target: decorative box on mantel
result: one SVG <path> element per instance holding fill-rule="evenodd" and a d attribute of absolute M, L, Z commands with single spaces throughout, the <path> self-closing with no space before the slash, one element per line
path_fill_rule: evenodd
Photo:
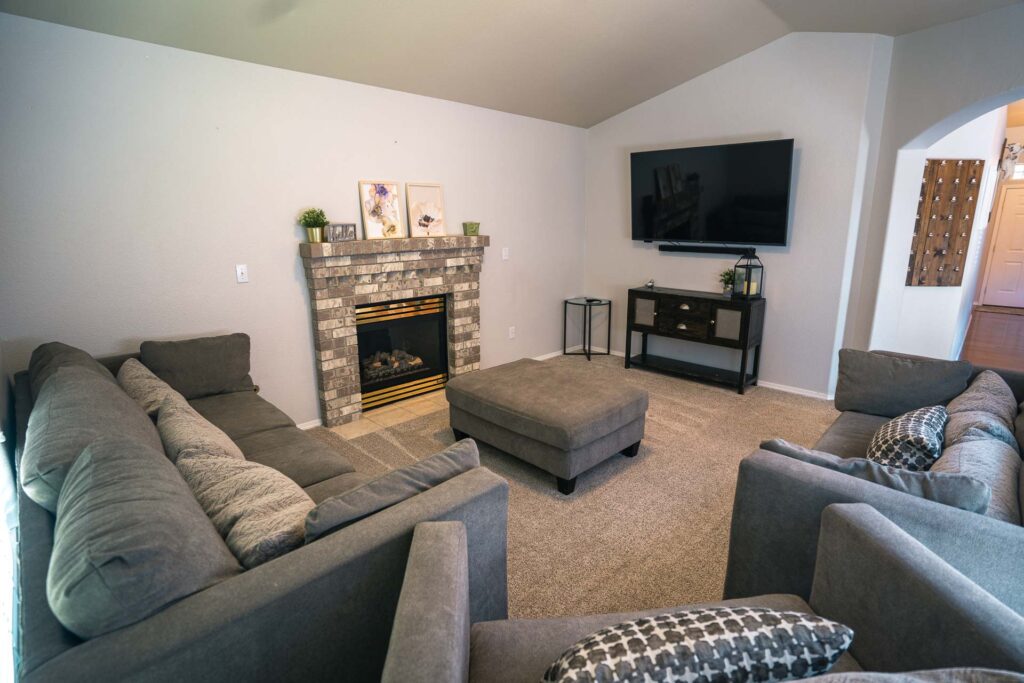
<path fill-rule="evenodd" d="M 310 295 L 321 413 L 324 426 L 337 426 L 351 421 L 363 411 L 356 307 L 443 295 L 447 322 L 447 368 L 430 378 L 436 391 L 449 377 L 477 369 L 480 359 L 479 277 L 485 247 L 489 246 L 489 236 L 450 236 L 438 237 L 369 240 L 330 243 L 300 244 L 300 250 Z M 416 395 L 415 385 L 409 389 L 390 389 L 395 401 L 403 395 Z M 387 402 L 376 395 L 367 405 L 379 406 Z"/>

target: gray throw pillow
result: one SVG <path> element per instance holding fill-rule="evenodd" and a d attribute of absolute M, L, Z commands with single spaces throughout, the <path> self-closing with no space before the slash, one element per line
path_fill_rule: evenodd
<path fill-rule="evenodd" d="M 795 680 L 826 673 L 851 645 L 855 633 L 846 626 L 812 614 L 763 608 L 719 606 L 640 618 L 604 628 L 582 639 L 565 651 L 547 670 L 542 680 L 546 683 L 625 683 L 633 681 L 714 681 L 718 683 Z"/>
<path fill-rule="evenodd" d="M 165 398 L 159 408 L 157 418 L 157 427 L 168 458 L 175 462 L 186 453 L 192 452 L 200 454 L 217 455 L 244 460 L 244 455 L 236 443 L 221 430 L 203 417 L 185 401 L 179 398 L 169 397 Z"/>
<path fill-rule="evenodd" d="M 323 536 L 438 485 L 464 472 L 479 466 L 479 453 L 475 442 L 471 439 L 463 439 L 444 450 L 413 465 L 387 473 L 366 483 L 320 502 L 307 516 L 305 522 L 305 541 L 309 543 Z"/>
<path fill-rule="evenodd" d="M 26 494 L 37 503 L 51 512 L 56 511 L 58 497 L 67 472 L 88 444 L 102 436 L 123 436 L 160 450 L 159 436 L 152 422 L 141 408 L 112 380 L 104 377 L 91 368 L 69 365 L 58 368 L 44 384 L 30 414 L 23 453 L 19 471 L 20 482 Z"/>
<path fill-rule="evenodd" d="M 179 458 L 176 465 L 195 496 L 233 553 L 246 569 L 255 567 L 301 546 L 304 541 L 304 521 L 307 514 L 314 506 L 312 499 L 293 481 L 273 468 L 254 462 L 190 451 Z"/>
<path fill-rule="evenodd" d="M 963 411 L 950 414 L 948 423 L 945 428 L 945 446 L 949 446 L 964 441 L 989 438 L 996 439 L 1005 443 L 1019 452 L 1019 447 L 1015 435 L 1002 419 L 988 411 L 976 410 L 978 411 Z"/>
<path fill-rule="evenodd" d="M 120 437 L 103 437 L 92 442 L 71 467 L 59 499 L 52 552 L 46 583 L 48 600 L 53 613 L 67 629 L 82 638 L 92 638 L 139 621 L 189 595 L 236 574 L 241 570 L 177 471 L 158 448 Z"/>
<path fill-rule="evenodd" d="M 911 411 L 888 422 L 878 429 L 870 442 L 866 457 L 881 464 L 911 470 L 926 470 L 940 455 L 942 451 L 945 426 L 948 420 L 948 414 L 943 406 L 932 406 Z"/>
<path fill-rule="evenodd" d="M 865 458 L 842 458 L 831 454 L 804 448 L 781 439 L 761 443 L 761 448 L 814 465 L 822 467 L 925 499 L 977 513 L 984 513 L 988 508 L 991 492 L 989 485 L 964 474 L 927 471 L 911 471 L 879 464 Z"/>
<path fill-rule="evenodd" d="M 1008 429 L 1012 429 L 1017 412 L 1017 403 L 1011 388 L 1007 384 L 997 373 L 989 370 L 980 373 L 966 390 L 950 401 L 946 410 L 952 415 L 957 413 L 981 411 L 987 412 L 999 418 Z"/>
<path fill-rule="evenodd" d="M 1016 451 L 1003 442 L 992 439 L 961 442 L 946 448 L 939 459 L 931 467 L 931 472 L 963 474 L 986 483 L 991 489 L 991 499 L 985 515 L 1019 525 L 1021 524 L 1021 512 L 1018 494 L 1020 485 L 1021 459 Z"/>
<path fill-rule="evenodd" d="M 181 403 L 186 402 L 183 396 L 154 374 L 139 361 L 133 358 L 129 358 L 121 366 L 117 375 L 117 380 L 122 389 L 146 411 L 151 417 L 155 417 L 161 405 L 165 399 L 175 400 Z"/>
<path fill-rule="evenodd" d="M 254 386 L 250 376 L 250 339 L 248 335 L 240 333 L 179 341 L 145 341 L 140 346 L 142 363 L 187 399 L 191 400 L 211 395 L 251 390 Z"/>
<path fill-rule="evenodd" d="M 965 390 L 972 371 L 972 365 L 965 361 L 952 361 L 894 356 L 881 353 L 842 349 L 839 353 L 839 375 L 835 395 L 835 408 L 840 411 L 852 411 L 888 417 L 896 417 L 912 410 L 926 406 L 945 404 Z"/>
<path fill-rule="evenodd" d="M 38 346 L 31 355 L 28 369 L 31 395 L 34 402 L 37 399 L 45 382 L 61 367 L 78 367 L 87 368 L 108 381 L 113 381 L 113 376 L 109 370 L 84 351 L 60 342 L 52 342 Z"/>

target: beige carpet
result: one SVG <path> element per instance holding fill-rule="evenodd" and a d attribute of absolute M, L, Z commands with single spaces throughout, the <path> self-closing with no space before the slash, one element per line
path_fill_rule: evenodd
<path fill-rule="evenodd" d="M 750 389 L 743 397 L 729 390 L 638 370 L 624 371 L 620 357 L 596 357 L 591 364 L 593 371 L 606 374 L 609 381 L 641 386 L 651 394 L 645 436 L 638 458 L 617 456 L 579 477 L 575 494 L 565 497 L 556 492 L 554 477 L 489 447 L 481 446 L 481 462 L 510 482 L 509 541 L 508 551 L 510 615 L 518 618 L 606 612 L 671 606 L 720 598 L 724 579 L 730 516 L 738 462 L 764 439 L 779 437 L 810 446 L 837 416 L 831 403 L 763 388 Z M 312 433 L 345 454 L 360 471 L 376 474 L 419 460 L 454 441 L 444 410 L 348 441 L 323 427 Z M 547 362 L 587 364 L 585 358 L 560 356 Z"/>

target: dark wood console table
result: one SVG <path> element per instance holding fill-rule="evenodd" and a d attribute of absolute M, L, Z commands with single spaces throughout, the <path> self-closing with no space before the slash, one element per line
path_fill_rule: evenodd
<path fill-rule="evenodd" d="M 629 289 L 625 354 L 625 368 L 632 366 L 735 387 L 741 395 L 746 387 L 757 385 L 765 310 L 765 299 L 736 299 L 722 294 L 657 287 L 639 287 Z M 660 336 L 741 350 L 740 369 L 736 371 L 719 368 L 648 354 L 648 335 Z M 631 355 L 632 332 L 642 334 L 641 354 Z M 753 349 L 752 369 L 747 371 L 748 359 Z"/>

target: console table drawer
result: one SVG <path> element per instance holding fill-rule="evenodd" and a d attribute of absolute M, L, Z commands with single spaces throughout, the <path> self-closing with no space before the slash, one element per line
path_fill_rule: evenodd
<path fill-rule="evenodd" d="M 680 320 L 685 319 L 708 319 L 710 315 L 710 303 L 705 301 L 675 297 L 667 297 L 659 301 L 659 316 Z"/>
<path fill-rule="evenodd" d="M 674 318 L 666 316 L 659 316 L 658 325 L 658 330 L 662 335 L 691 339 L 706 339 L 708 335 L 709 324 L 707 320 L 697 318 L 680 316 Z"/>

